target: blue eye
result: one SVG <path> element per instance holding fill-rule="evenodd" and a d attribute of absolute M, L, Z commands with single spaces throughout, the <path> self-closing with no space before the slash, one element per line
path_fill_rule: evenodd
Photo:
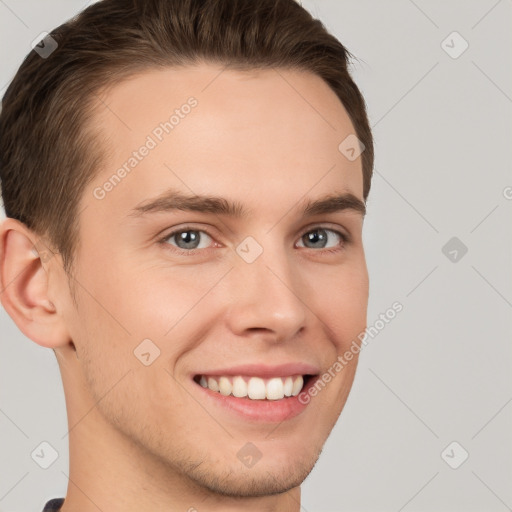
<path fill-rule="evenodd" d="M 339 242 L 347 242 L 347 237 L 343 234 L 335 230 L 324 228 L 316 228 L 309 231 L 302 236 L 300 240 L 303 244 L 302 247 L 317 249 L 333 248 L 341 244 Z"/>
<path fill-rule="evenodd" d="M 163 241 L 174 240 L 175 242 L 171 244 L 174 245 L 180 249 L 184 250 L 188 250 L 201 249 L 208 247 L 208 238 L 211 242 L 211 237 L 203 231 L 199 230 L 187 229 L 182 230 L 174 232 L 168 235 Z M 203 241 L 202 241 L 206 236 L 206 246 Z"/>
<path fill-rule="evenodd" d="M 184 255 L 188 253 L 191 255 L 195 254 L 196 250 L 201 250 L 213 248 L 214 239 L 204 230 L 183 227 L 170 233 L 159 241 L 164 245 L 173 246 L 178 253 L 181 251 Z M 326 252 L 336 252 L 342 250 L 345 244 L 350 241 L 348 236 L 341 232 L 325 227 L 316 227 L 304 233 L 299 239 L 296 246 L 301 248 L 323 250 Z"/>

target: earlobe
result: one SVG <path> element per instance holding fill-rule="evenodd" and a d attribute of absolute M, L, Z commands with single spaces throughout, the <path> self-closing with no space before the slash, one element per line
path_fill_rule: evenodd
<path fill-rule="evenodd" d="M 34 233 L 22 223 L 14 219 L 9 218 L 4 220 L 0 226 L 0 297 L 3 306 L 24 335 L 43 347 L 54 348 L 67 344 L 70 339 L 62 318 L 57 309 L 48 296 L 48 267 L 52 254 L 49 248 L 42 243 L 39 236 Z"/>

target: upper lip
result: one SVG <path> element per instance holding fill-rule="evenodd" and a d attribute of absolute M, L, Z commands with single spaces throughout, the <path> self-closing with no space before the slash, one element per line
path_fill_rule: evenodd
<path fill-rule="evenodd" d="M 297 375 L 316 375 L 320 372 L 316 366 L 306 363 L 298 362 L 296 363 L 286 363 L 278 365 L 250 364 L 239 365 L 226 368 L 211 369 L 197 373 L 197 375 L 212 376 L 250 376 L 267 378 L 288 376 Z"/>

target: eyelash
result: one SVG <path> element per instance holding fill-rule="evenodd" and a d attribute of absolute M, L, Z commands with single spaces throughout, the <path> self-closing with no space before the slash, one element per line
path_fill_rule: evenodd
<path fill-rule="evenodd" d="M 184 226 L 169 233 L 164 237 L 158 240 L 158 243 L 162 245 L 167 249 L 180 255 L 192 256 L 199 252 L 211 250 L 211 248 L 193 249 L 185 250 L 168 243 L 168 240 L 180 233 L 190 231 L 194 231 L 207 234 L 212 240 L 215 240 L 213 236 L 206 230 L 197 228 L 190 226 Z M 325 230 L 337 234 L 341 240 L 340 244 L 336 248 L 320 249 L 309 249 L 315 252 L 332 253 L 337 253 L 343 250 L 344 247 L 351 242 L 350 237 L 342 232 L 326 226 L 318 225 L 319 226 L 308 227 L 308 229 L 302 232 L 298 239 L 300 239 L 305 235 L 316 230 Z M 302 249 L 308 249 L 306 246 Z"/>

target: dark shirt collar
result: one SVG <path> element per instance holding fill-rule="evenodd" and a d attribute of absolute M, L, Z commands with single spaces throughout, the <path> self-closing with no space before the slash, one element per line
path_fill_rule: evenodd
<path fill-rule="evenodd" d="M 64 498 L 55 498 L 47 502 L 43 510 L 43 512 L 58 512 L 62 506 L 64 502 Z"/>

